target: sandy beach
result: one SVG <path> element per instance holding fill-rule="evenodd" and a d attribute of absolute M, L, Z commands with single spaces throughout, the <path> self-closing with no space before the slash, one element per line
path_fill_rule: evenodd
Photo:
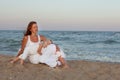
<path fill-rule="evenodd" d="M 8 61 L 14 57 L 12 56 L 0 55 L 0 80 L 120 80 L 120 63 L 115 63 L 99 62 L 86 61 L 80 60 L 71 60 L 67 61 L 70 67 L 71 67 L 70 69 L 66 69 L 59 67 L 54 69 L 47 66 L 43 64 L 39 64 L 35 65 L 36 64 L 31 64 L 30 62 L 26 62 L 24 65 L 20 65 L 19 62 L 14 64 L 12 64 Z"/>

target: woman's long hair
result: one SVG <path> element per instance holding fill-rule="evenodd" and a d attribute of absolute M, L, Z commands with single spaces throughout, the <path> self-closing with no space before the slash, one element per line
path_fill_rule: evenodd
<path fill-rule="evenodd" d="M 32 35 L 31 34 L 31 29 L 33 25 L 33 24 L 37 24 L 37 22 L 33 21 L 32 21 L 28 24 L 27 29 L 25 32 L 24 36 Z"/>

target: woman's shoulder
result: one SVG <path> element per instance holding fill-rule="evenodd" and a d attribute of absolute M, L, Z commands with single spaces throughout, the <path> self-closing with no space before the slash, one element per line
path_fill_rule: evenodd
<path fill-rule="evenodd" d="M 28 40 L 28 36 L 23 36 L 22 43 L 23 44 L 27 42 Z"/>
<path fill-rule="evenodd" d="M 28 40 L 28 36 L 24 36 L 23 39 L 24 40 Z"/>

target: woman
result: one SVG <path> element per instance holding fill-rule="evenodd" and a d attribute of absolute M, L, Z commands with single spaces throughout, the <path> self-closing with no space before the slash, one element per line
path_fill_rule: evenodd
<path fill-rule="evenodd" d="M 39 63 L 38 58 L 40 55 L 38 52 L 39 44 L 40 46 L 41 41 L 45 41 L 46 39 L 47 38 L 41 35 L 38 35 L 38 27 L 36 22 L 35 21 L 31 21 L 28 25 L 26 32 L 24 35 L 22 42 L 21 48 L 18 53 L 18 54 L 14 60 L 10 62 L 13 63 L 19 60 L 20 58 L 20 61 L 21 59 L 20 64 L 23 64 L 25 59 L 28 57 L 29 57 L 30 62 L 36 64 L 38 64 Z"/>
<path fill-rule="evenodd" d="M 60 57 L 61 56 L 56 57 L 57 59 L 54 58 L 53 55 L 50 55 L 50 57 L 46 57 L 50 54 L 55 54 L 53 53 L 57 52 L 57 50 L 55 46 L 53 47 L 54 46 L 49 46 L 49 48 L 40 42 L 43 41 L 43 43 L 47 42 L 47 40 L 44 36 L 40 35 L 39 37 L 38 32 L 38 30 L 37 23 L 33 21 L 29 23 L 27 29 L 27 30 L 22 41 L 22 45 L 20 50 L 19 51 L 18 55 L 16 57 L 12 62 L 11 60 L 11 63 L 15 63 L 16 61 L 20 60 L 20 64 L 24 64 L 24 60 L 28 57 L 31 63 L 36 64 L 41 63 L 39 62 L 44 63 L 50 66 L 51 67 L 56 67 L 57 63 L 56 61 L 59 59 L 60 62 L 67 67 L 66 63 L 65 62 L 64 58 Z M 44 48 L 47 47 L 47 50 L 46 51 L 42 51 L 42 54 L 41 51 L 44 46 Z M 44 60 L 45 60 L 45 62 L 41 62 Z M 45 54 L 47 55 L 42 55 Z M 53 64 L 54 63 L 56 64 Z"/>

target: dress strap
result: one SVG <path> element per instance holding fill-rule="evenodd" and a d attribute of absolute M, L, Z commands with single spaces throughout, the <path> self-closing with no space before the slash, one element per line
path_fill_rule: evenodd
<path fill-rule="evenodd" d="M 28 35 L 28 42 L 30 42 L 30 35 Z"/>
<path fill-rule="evenodd" d="M 41 41 L 40 36 L 38 34 L 38 40 L 40 44 Z"/>

